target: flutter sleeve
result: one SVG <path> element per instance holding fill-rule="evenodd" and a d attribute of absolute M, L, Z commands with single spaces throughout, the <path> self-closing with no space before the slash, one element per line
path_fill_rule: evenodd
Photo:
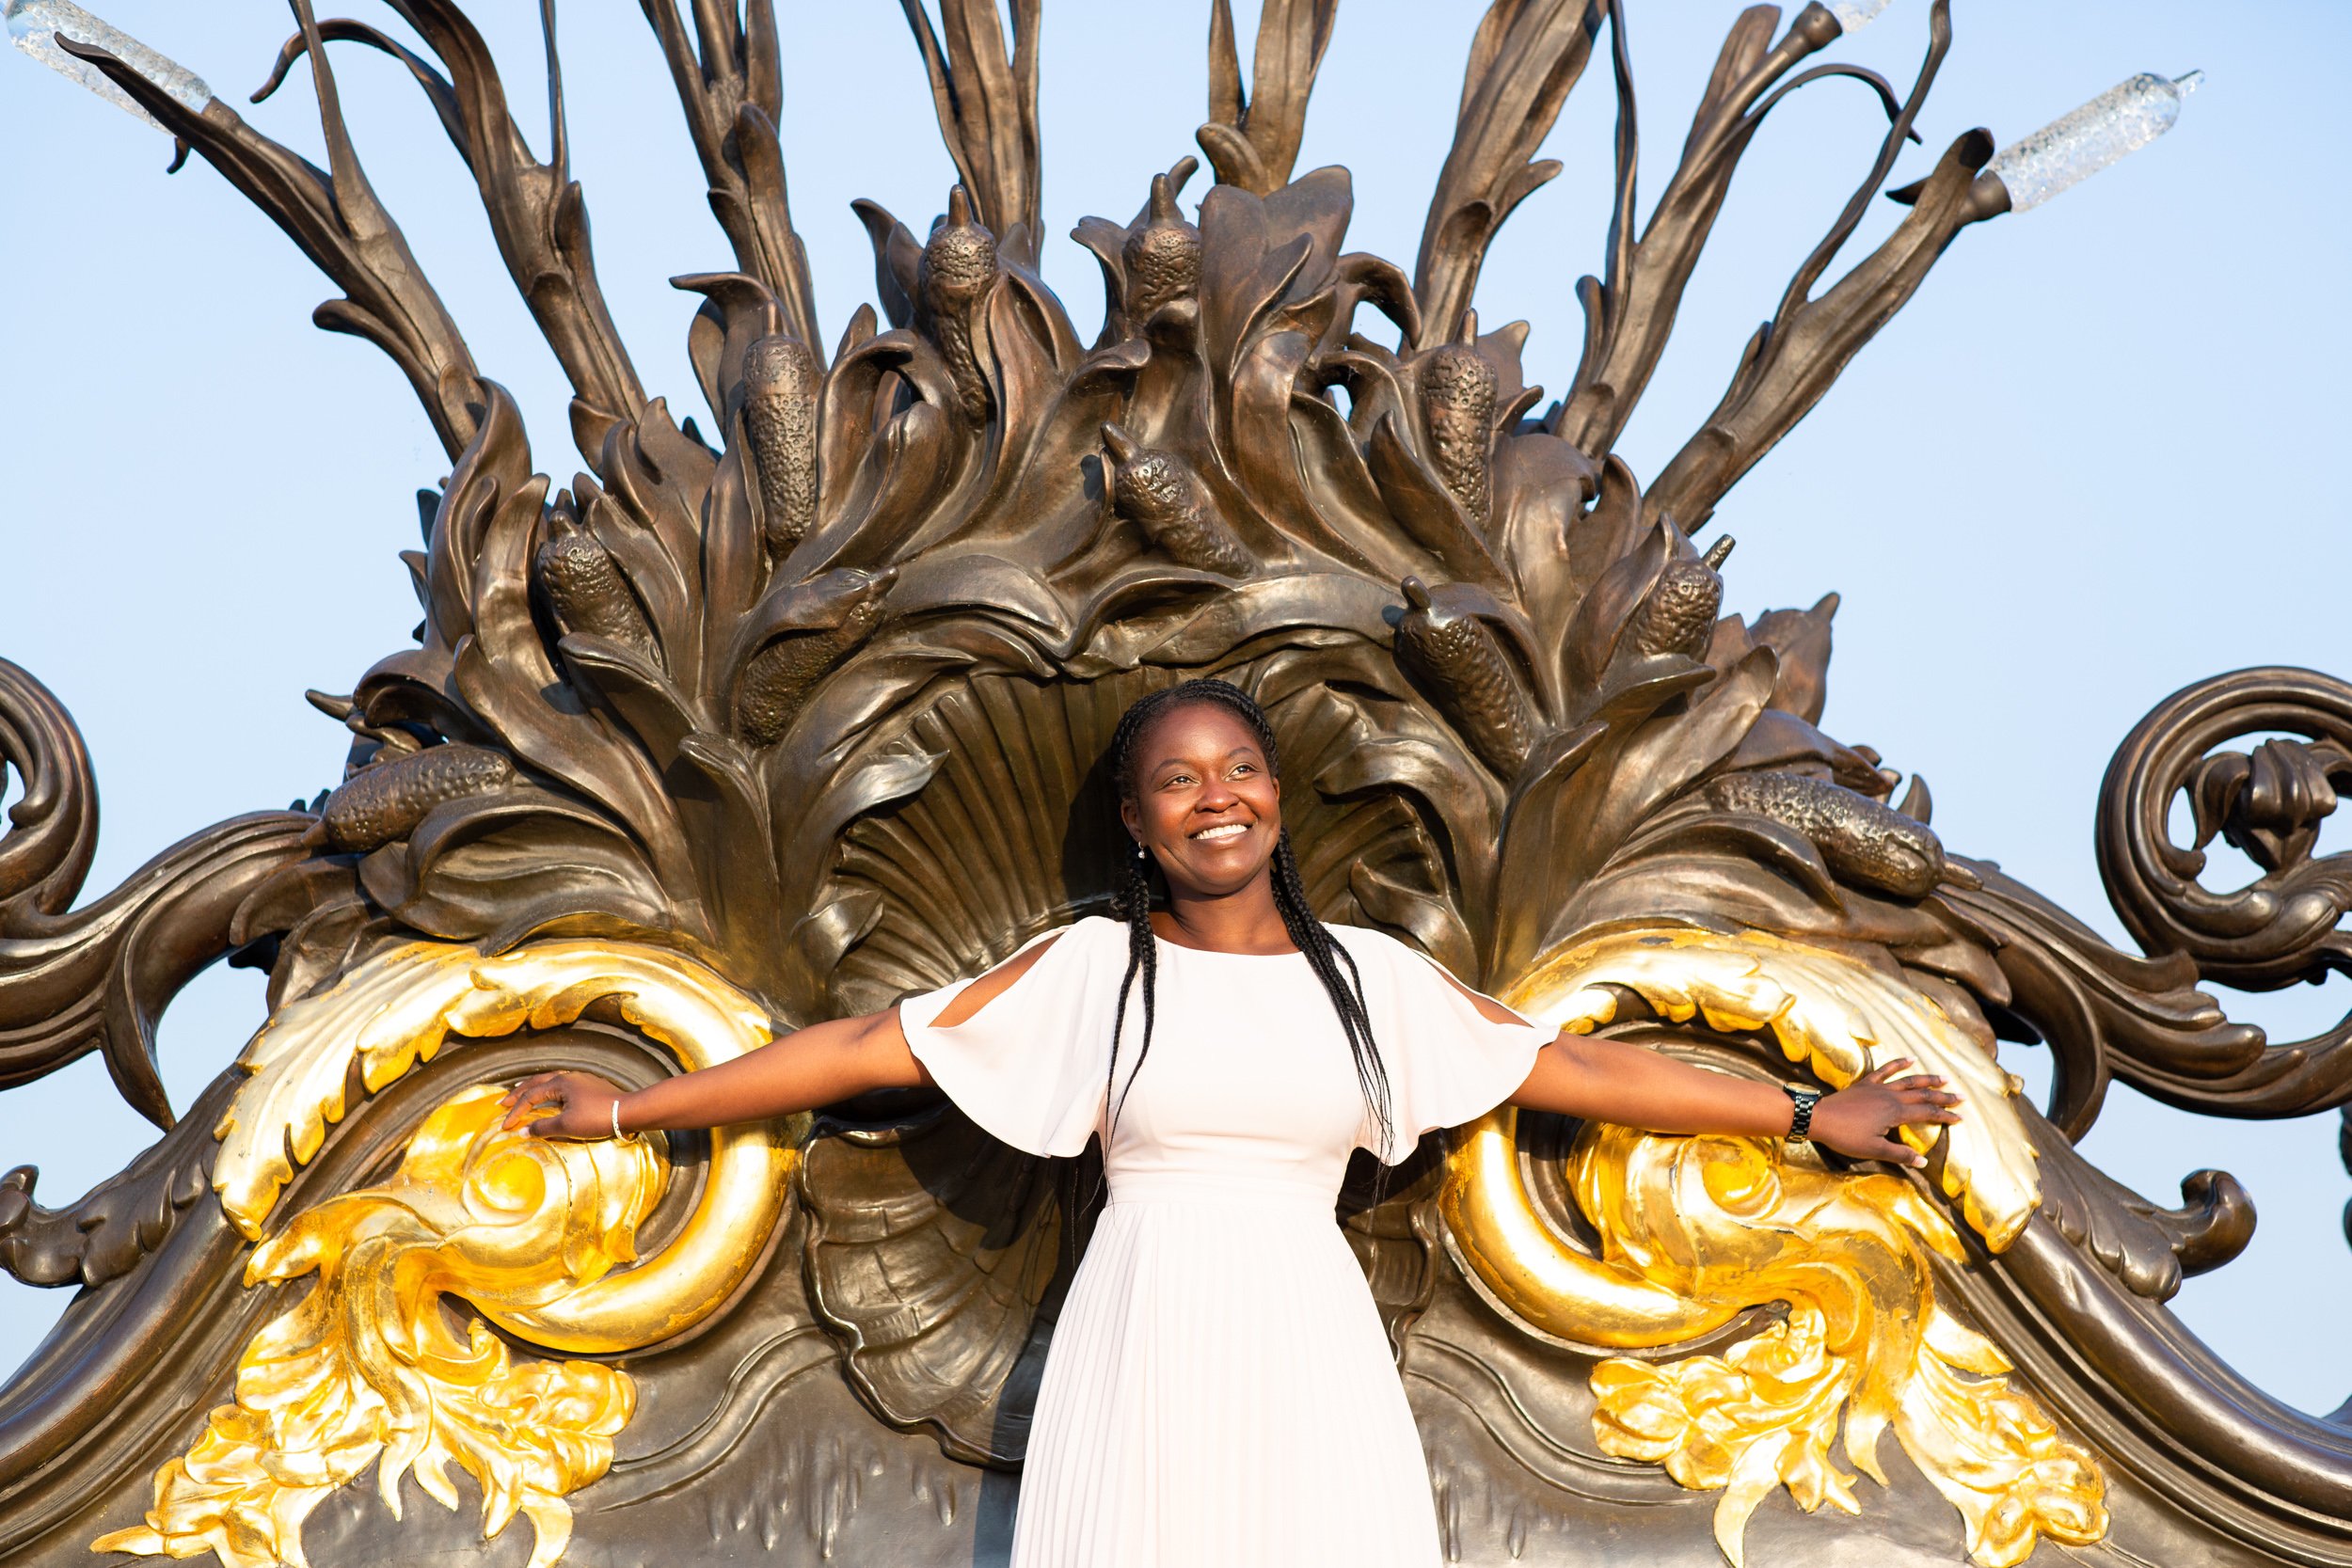
<path fill-rule="evenodd" d="M 1112 1025 L 1126 958 L 1123 929 L 1111 921 L 1093 916 L 1031 940 L 1012 957 L 1049 941 L 1054 944 L 1009 986 L 961 1022 L 945 1028 L 934 1024 L 972 980 L 900 1000 L 899 1020 L 910 1047 L 941 1090 L 977 1126 L 1006 1144 L 1034 1154 L 1067 1157 L 1080 1153 L 1103 1121 Z"/>
<path fill-rule="evenodd" d="M 1405 1158 L 1426 1132 L 1473 1120 L 1504 1101 L 1526 1079 L 1541 1048 L 1558 1033 L 1512 1013 L 1513 1022 L 1497 1022 L 1480 1010 L 1476 999 L 1443 969 L 1411 947 L 1385 934 L 1356 927 L 1332 927 L 1333 933 L 1357 958 L 1373 1031 L 1390 1083 L 1391 1135 L 1383 1148 L 1376 1126 L 1368 1116 L 1359 1145 L 1391 1164 Z"/>

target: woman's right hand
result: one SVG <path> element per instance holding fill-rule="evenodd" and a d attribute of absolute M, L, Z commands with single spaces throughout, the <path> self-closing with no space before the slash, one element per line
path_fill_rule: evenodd
<path fill-rule="evenodd" d="M 614 1105 L 626 1091 L 593 1074 L 574 1070 L 537 1074 L 521 1082 L 501 1100 L 508 1113 L 502 1124 L 505 1129 L 523 1127 L 534 1136 L 577 1139 L 605 1139 L 614 1135 Z M 556 1114 L 543 1114 L 551 1106 Z"/>

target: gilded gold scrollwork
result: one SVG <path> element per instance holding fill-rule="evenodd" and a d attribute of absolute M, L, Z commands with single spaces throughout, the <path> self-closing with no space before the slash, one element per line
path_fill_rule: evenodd
<path fill-rule="evenodd" d="M 531 1568 L 547 1568 L 561 1557 L 572 1530 L 566 1495 L 603 1475 L 636 1401 L 628 1375 L 598 1362 L 518 1360 L 478 1317 L 458 1333 L 442 1306 L 446 1295 L 511 1316 L 545 1309 L 633 1259 L 636 1229 L 662 1195 L 665 1164 L 644 1139 L 566 1144 L 502 1131 L 499 1085 L 471 1087 L 436 1110 L 413 1138 L 392 1180 L 317 1204 L 255 1250 L 246 1274 L 247 1285 L 319 1276 L 307 1297 L 257 1334 L 240 1358 L 234 1402 L 215 1409 L 193 1449 L 160 1471 L 145 1524 L 95 1540 L 93 1550 L 191 1557 L 210 1549 L 230 1568 L 304 1563 L 301 1527 L 315 1504 L 373 1464 L 380 1495 L 397 1517 L 405 1474 L 448 1508 L 459 1505 L 447 1467 L 453 1463 L 479 1482 L 485 1538 L 523 1513 L 537 1532 Z"/>
<path fill-rule="evenodd" d="M 1906 1178 L 1830 1172 L 1809 1153 L 1756 1138 L 1666 1138 L 1597 1124 L 1585 1129 L 1569 1158 L 1569 1189 L 1601 1240 L 1597 1258 L 1576 1249 L 1540 1213 L 1520 1174 L 1515 1113 L 1506 1108 L 1468 1129 L 1454 1150 L 1441 1203 L 1456 1252 L 1493 1301 L 1545 1334 L 1612 1350 L 1667 1347 L 1726 1324 L 1750 1307 L 1785 1302 L 1788 1316 L 1718 1354 L 1664 1362 L 1612 1357 L 1595 1369 L 1596 1437 L 1606 1453 L 1661 1465 L 1683 1485 L 1725 1491 L 1716 1513 L 1717 1542 L 1737 1565 L 1746 1519 L 1771 1491 L 1785 1485 L 1801 1507 L 1860 1512 L 1851 1480 L 1831 1457 L 1842 1420 L 1844 1459 L 1883 1483 L 1878 1440 L 1890 1426 L 1918 1468 L 1963 1514 L 1971 1558 L 1989 1568 L 2020 1563 L 2042 1538 L 2082 1545 L 2105 1535 L 2104 1478 L 2090 1454 L 2064 1438 L 2028 1393 L 2007 1383 L 2009 1361 L 1936 1301 L 1931 1254 L 1962 1262 L 1966 1255 L 1948 1217 Z M 1719 1031 L 1769 1031 L 1788 1056 L 1838 1085 L 1899 1056 L 1947 1077 L 1963 1099 L 1962 1124 L 1907 1133 L 1917 1148 L 1945 1144 L 1935 1168 L 1940 1186 L 1994 1251 L 2011 1242 L 2039 1201 L 2033 1157 L 2003 1071 L 1932 1004 L 1892 974 L 1776 938 L 1677 929 L 1617 932 L 1547 959 L 1508 992 L 1523 1012 L 1578 1033 L 1613 1019 L 1622 986 L 1673 1022 L 1700 1017 Z"/>
<path fill-rule="evenodd" d="M 160 1471 L 145 1525 L 101 1537 L 93 1549 L 187 1557 L 213 1550 L 230 1568 L 302 1562 L 301 1525 L 319 1500 L 374 1463 L 384 1502 L 398 1515 L 403 1475 L 453 1509 L 453 1462 L 480 1483 L 485 1537 L 523 1513 L 537 1531 L 532 1568 L 555 1563 L 571 1534 L 568 1495 L 603 1475 L 636 1398 L 628 1374 L 600 1363 L 517 1358 L 488 1323 L 551 1351 L 603 1353 L 644 1348 L 694 1326 L 741 1286 L 784 1214 L 797 1144 L 788 1126 L 755 1124 L 717 1132 L 701 1196 L 675 1238 L 636 1268 L 636 1230 L 664 1192 L 667 1162 L 653 1139 L 556 1142 L 501 1130 L 501 1085 L 478 1085 L 441 1104 L 415 1133 L 391 1181 L 317 1203 L 255 1248 L 246 1284 L 318 1276 L 308 1296 L 253 1338 L 239 1362 L 234 1403 L 216 1408 L 193 1449 Z M 213 1182 L 230 1219 L 258 1241 L 284 1186 L 343 1115 L 351 1069 L 373 1094 L 454 1038 L 567 1024 L 600 999 L 691 1068 L 731 1058 L 771 1037 L 764 1010 L 705 966 L 659 948 L 569 941 L 537 943 L 494 958 L 443 943 L 409 943 L 360 965 L 330 990 L 280 1008 L 240 1058 L 251 1077 L 220 1123 Z M 456 1332 L 442 1298 L 461 1298 L 482 1315 Z"/>
<path fill-rule="evenodd" d="M 295 1166 L 317 1154 L 328 1125 L 345 1114 L 345 1085 L 355 1065 L 368 1092 L 376 1092 L 455 1037 L 495 1037 L 571 1023 L 592 1004 L 610 999 L 632 1027 L 668 1047 L 690 1069 L 731 1058 L 770 1040 L 770 1020 L 756 1002 L 707 968 L 675 952 L 643 945 L 556 940 L 486 958 L 469 946 L 408 943 L 359 965 L 327 992 L 282 1007 L 248 1045 L 239 1062 L 253 1077 L 220 1122 L 213 1184 L 232 1222 L 255 1240 Z M 797 1143 L 778 1125 L 746 1124 L 715 1131 L 702 1199 L 679 1234 L 648 1266 L 589 1283 L 541 1308 L 490 1313 L 492 1321 L 538 1345 L 580 1354 L 638 1349 L 685 1331 L 717 1309 L 745 1278 L 784 1211 Z"/>

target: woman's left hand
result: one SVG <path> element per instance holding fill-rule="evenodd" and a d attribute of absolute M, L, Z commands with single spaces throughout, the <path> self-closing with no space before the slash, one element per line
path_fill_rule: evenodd
<path fill-rule="evenodd" d="M 1945 1077 L 1921 1074 L 1899 1077 L 1914 1065 L 1909 1059 L 1896 1059 L 1857 1080 L 1849 1086 L 1822 1098 L 1814 1108 L 1808 1135 L 1812 1141 L 1852 1158 L 1883 1160 L 1915 1168 L 1928 1161 L 1894 1135 L 1895 1130 L 1908 1125 L 1958 1123 L 1962 1118 L 1953 1108 L 1962 1103 L 1961 1097 L 1948 1091 Z"/>

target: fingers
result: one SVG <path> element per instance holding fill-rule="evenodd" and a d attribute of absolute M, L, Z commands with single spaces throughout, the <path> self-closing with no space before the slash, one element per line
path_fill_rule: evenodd
<path fill-rule="evenodd" d="M 532 1075 L 523 1080 L 502 1096 L 500 1103 L 512 1108 L 537 1088 L 552 1082 L 561 1074 L 551 1071 Z"/>
<path fill-rule="evenodd" d="M 1895 1086 L 1915 1085 L 1942 1086 L 1949 1082 L 1947 1078 L 1938 1074 L 1914 1073 L 1904 1076 L 1915 1064 L 1914 1059 L 1905 1057 L 1889 1060 L 1860 1078 L 1856 1082 Z"/>
<path fill-rule="evenodd" d="M 1915 1065 L 1910 1058 L 1898 1058 L 1884 1064 L 1856 1081 L 1856 1085 L 1872 1085 L 1889 1089 L 1907 1101 L 1919 1098 L 1923 1102 L 1943 1105 L 1956 1105 L 1963 1102 L 1959 1095 L 1948 1092 L 1949 1078 L 1939 1074 L 1913 1073 L 1902 1075 Z"/>
<path fill-rule="evenodd" d="M 565 1088 L 555 1074 L 544 1074 L 524 1082 L 501 1101 L 509 1108 L 501 1125 L 506 1131 L 528 1125 L 536 1128 L 539 1118 L 537 1115 L 542 1107 L 554 1106 L 560 1113 L 567 1099 Z"/>
<path fill-rule="evenodd" d="M 1964 1102 L 1962 1097 L 1947 1091 L 1907 1088 L 1899 1088 L 1896 1093 L 1895 1124 L 1955 1124 L 1963 1119 L 1958 1110 Z"/>
<path fill-rule="evenodd" d="M 1866 1149 L 1864 1157 L 1883 1160 L 1899 1166 L 1922 1169 L 1928 1163 L 1928 1157 L 1897 1141 L 1888 1139 L 1881 1141 Z"/>
<path fill-rule="evenodd" d="M 519 1107 L 508 1118 L 504 1125 L 511 1129 L 518 1127 L 525 1136 L 540 1139 L 568 1139 L 580 1135 L 566 1129 L 572 1114 L 569 1104 L 559 1095 Z"/>

